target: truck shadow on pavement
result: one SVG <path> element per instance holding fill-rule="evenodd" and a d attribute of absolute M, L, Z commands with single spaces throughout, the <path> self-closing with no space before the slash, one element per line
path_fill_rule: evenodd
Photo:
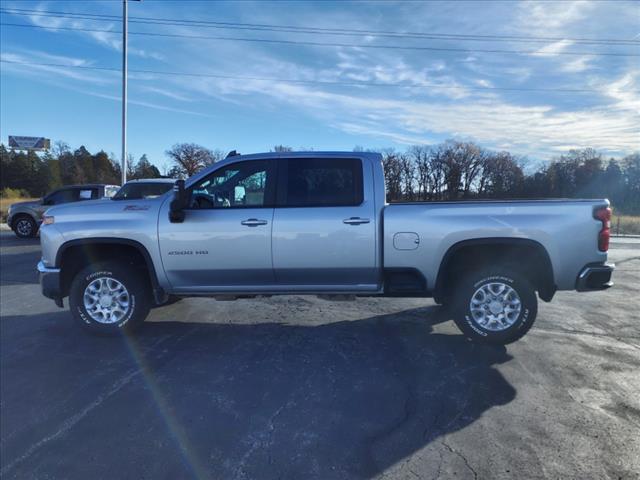
<path fill-rule="evenodd" d="M 513 401 L 517 392 L 494 367 L 511 359 L 505 348 L 474 345 L 459 335 L 435 334 L 430 327 L 446 318 L 437 306 L 352 321 L 341 321 L 315 326 L 270 323 L 254 324 L 213 324 L 151 323 L 132 338 L 98 338 L 87 335 L 72 322 L 68 311 L 36 316 L 2 318 L 2 471 L 5 478 L 23 478 L 43 475 L 55 478 L 110 478 L 116 467 L 120 478 L 372 478 L 420 450 L 442 441 L 442 436 L 465 428 L 493 407 Z"/>
<path fill-rule="evenodd" d="M 30 252 L 25 253 L 17 253 L 9 255 L 2 255 L 0 274 L 0 283 L 3 285 L 28 284 L 38 284 L 38 275 L 36 267 L 38 261 L 37 256 L 34 261 L 34 254 Z M 26 263 L 31 268 L 23 268 Z"/>

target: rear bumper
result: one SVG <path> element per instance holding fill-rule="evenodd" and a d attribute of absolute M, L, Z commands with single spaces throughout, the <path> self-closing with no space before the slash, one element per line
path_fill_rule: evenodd
<path fill-rule="evenodd" d="M 43 295 L 54 300 L 58 306 L 62 307 L 62 301 L 61 280 L 60 269 L 46 267 L 42 261 L 37 264 L 37 268 L 39 276 L 39 281 Z"/>
<path fill-rule="evenodd" d="M 605 290 L 613 286 L 611 279 L 612 274 L 615 268 L 615 264 L 607 264 L 597 263 L 595 264 L 589 264 L 584 267 L 576 279 L 576 290 L 581 292 Z"/>

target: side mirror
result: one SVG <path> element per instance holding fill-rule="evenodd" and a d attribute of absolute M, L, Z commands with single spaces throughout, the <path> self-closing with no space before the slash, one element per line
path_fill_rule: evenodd
<path fill-rule="evenodd" d="M 175 183 L 173 188 L 174 196 L 170 204 L 169 213 L 169 221 L 172 223 L 182 223 L 185 218 L 185 214 L 184 210 L 187 206 L 187 196 L 184 185 L 185 184 L 184 180 L 177 180 Z"/>

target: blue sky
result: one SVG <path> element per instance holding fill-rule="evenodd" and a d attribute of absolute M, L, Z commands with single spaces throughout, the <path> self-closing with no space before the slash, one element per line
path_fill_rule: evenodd
<path fill-rule="evenodd" d="M 129 73 L 129 150 L 136 158 L 145 152 L 157 166 L 168 164 L 164 151 L 176 142 L 193 142 L 224 151 L 236 149 L 244 153 L 267 151 L 277 144 L 320 150 L 351 150 L 356 144 L 366 148 L 405 147 L 412 144 L 433 144 L 448 138 L 470 139 L 492 149 L 504 149 L 542 161 L 575 147 L 594 147 L 616 157 L 640 149 L 640 56 L 592 56 L 585 53 L 611 52 L 640 54 L 640 45 L 583 45 L 574 38 L 640 40 L 640 2 L 513 2 L 501 1 L 479 2 L 268 2 L 147 1 L 130 3 L 130 16 L 373 31 L 420 32 L 441 34 L 545 37 L 543 41 L 525 43 L 502 39 L 496 42 L 384 37 L 375 33 L 348 36 L 130 23 L 130 31 L 182 35 L 219 36 L 346 44 L 355 46 L 307 45 L 130 35 L 129 69 L 180 72 L 254 78 L 244 79 Z M 42 66 L 1 63 L 0 136 L 5 144 L 9 135 L 44 136 L 95 151 L 102 149 L 120 155 L 120 73 L 68 67 L 120 67 L 120 34 L 1 26 L 1 54 L 4 61 L 45 63 L 65 66 Z M 121 1 L 2 1 L 3 8 L 115 15 L 121 14 Z M 2 13 L 2 22 L 43 26 L 120 31 L 120 22 Z M 462 49 L 466 51 L 370 48 L 383 45 Z M 533 56 L 482 52 L 476 50 L 534 50 Z M 264 78 L 342 83 L 292 83 Z M 586 92 L 530 91 L 526 89 L 590 90 Z M 395 83 L 403 86 L 374 86 L 370 83 Z"/>

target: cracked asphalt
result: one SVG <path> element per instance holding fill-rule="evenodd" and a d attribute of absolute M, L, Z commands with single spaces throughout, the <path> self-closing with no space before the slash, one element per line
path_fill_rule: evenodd
<path fill-rule="evenodd" d="M 200 479 L 499 478 L 640 479 L 640 239 L 615 239 L 610 259 L 618 264 L 612 290 L 594 293 L 560 292 L 551 304 L 541 303 L 537 323 L 524 339 L 506 347 L 481 347 L 464 340 L 444 311 L 426 299 L 359 299 L 353 302 L 330 302 L 312 297 L 293 296 L 221 303 L 211 299 L 189 299 L 152 311 L 148 325 L 133 339 L 90 337 L 74 325 L 67 309 L 60 309 L 40 295 L 34 268 L 40 254 L 37 240 L 21 241 L 2 231 L 0 255 L 0 476 L 4 479 L 170 479 L 195 478 Z"/>

